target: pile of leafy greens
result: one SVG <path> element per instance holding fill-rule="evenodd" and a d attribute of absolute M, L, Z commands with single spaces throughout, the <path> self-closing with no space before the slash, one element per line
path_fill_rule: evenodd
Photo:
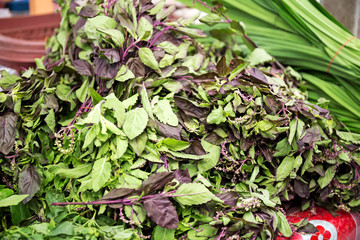
<path fill-rule="evenodd" d="M 247 33 L 257 44 L 279 60 L 279 61 L 298 68 L 303 78 L 307 81 L 306 86 L 309 100 L 316 102 L 319 97 L 324 97 L 330 100 L 329 108 L 334 116 L 344 123 L 351 131 L 360 134 L 360 87 L 359 78 L 360 62 L 357 57 L 360 49 L 360 40 L 354 36 L 329 13 L 323 8 L 319 1 L 313 0 L 221 0 L 217 1 L 209 0 L 178 0 L 191 7 L 195 7 L 202 11 L 210 13 L 212 9 L 207 4 L 215 7 L 222 3 L 226 9 L 226 14 L 232 20 L 243 21 L 246 25 Z M 214 22 L 221 18 L 211 13 L 208 19 Z"/>
<path fill-rule="evenodd" d="M 0 81 L 0 146 L 1 178 L 0 193 L 1 239 L 8 239 L 208 239 L 275 239 L 278 235 L 288 237 L 295 231 L 313 231 L 306 219 L 296 224 L 289 224 L 285 216 L 295 210 L 313 208 L 316 204 L 332 210 L 359 208 L 359 149 L 360 140 L 356 134 L 341 131 L 326 109 L 327 101 L 321 99 L 317 106 L 308 102 L 303 92 L 294 87 L 296 72 L 284 68 L 262 49 L 254 48 L 246 57 L 243 45 L 229 45 L 218 41 L 208 44 L 197 39 L 205 36 L 202 32 L 187 27 L 195 19 L 172 21 L 166 20 L 173 9 L 163 9 L 163 1 L 154 6 L 149 0 L 98 1 L 79 6 L 69 1 L 60 1 L 63 19 L 59 30 L 49 41 L 49 48 L 44 57 L 36 61 L 38 68 L 26 70 L 20 78 L 3 72 Z M 253 43 L 243 33 L 242 24 L 233 21 L 224 35 L 235 32 L 243 36 L 249 46 Z"/>

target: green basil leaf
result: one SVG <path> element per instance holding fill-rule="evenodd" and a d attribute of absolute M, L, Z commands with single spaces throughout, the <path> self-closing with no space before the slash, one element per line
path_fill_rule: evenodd
<path fill-rule="evenodd" d="M 148 116 L 144 108 L 138 108 L 131 110 L 125 114 L 125 121 L 123 127 L 125 133 L 128 137 L 131 140 L 140 135 L 144 130 L 147 124 L 148 120 Z"/>
<path fill-rule="evenodd" d="M 93 166 L 92 173 L 91 172 L 92 183 L 92 187 L 95 192 L 99 191 L 106 183 L 110 178 L 111 172 L 111 163 L 107 161 L 107 158 L 101 158 L 103 159 L 96 160 Z"/>
<path fill-rule="evenodd" d="M 216 196 L 210 192 L 205 186 L 199 183 L 185 183 L 180 185 L 175 194 L 178 196 L 173 198 L 178 202 L 183 205 L 197 205 L 205 203 L 210 201 Z"/>
<path fill-rule="evenodd" d="M 151 49 L 144 47 L 140 48 L 139 49 L 139 56 L 141 60 L 144 64 L 145 65 L 157 71 L 161 70 L 159 68 L 159 67 L 158 63 Z"/>

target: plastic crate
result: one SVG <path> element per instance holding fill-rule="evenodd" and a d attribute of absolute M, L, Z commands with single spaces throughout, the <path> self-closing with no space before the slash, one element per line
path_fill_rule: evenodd
<path fill-rule="evenodd" d="M 1 65 L 15 69 L 19 71 L 23 68 L 27 68 L 34 65 L 34 59 L 42 56 L 45 51 L 45 40 L 54 33 L 54 29 L 59 26 L 62 17 L 58 14 L 47 14 L 49 15 L 27 16 L 7 18 L 0 19 L 0 65 Z"/>
<path fill-rule="evenodd" d="M 8 2 L 6 5 L 6 7 L 10 9 L 11 11 L 16 12 L 20 12 L 29 11 L 29 2 L 28 0 L 25 0 L 21 1 L 16 1 Z"/>

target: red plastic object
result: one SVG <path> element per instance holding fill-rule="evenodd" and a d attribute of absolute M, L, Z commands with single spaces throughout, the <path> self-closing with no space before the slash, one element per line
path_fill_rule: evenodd
<path fill-rule="evenodd" d="M 308 218 L 310 223 L 312 223 L 319 231 L 313 234 L 307 234 L 295 233 L 291 238 L 279 237 L 278 236 L 277 240 L 360 240 L 360 213 L 349 213 L 341 210 L 337 212 L 338 216 L 334 217 L 327 210 L 318 207 L 316 210 L 316 215 L 313 215 L 309 210 L 302 212 L 295 213 L 287 217 L 288 221 L 292 223 L 296 223 L 300 221 L 305 218 Z"/>
<path fill-rule="evenodd" d="M 26 16 L 7 18 L 0 19 L 0 64 L 20 71 L 23 68 L 27 68 L 34 65 L 34 59 L 42 56 L 45 51 L 45 44 L 46 38 L 50 37 L 54 33 L 54 29 L 59 26 L 62 17 L 58 14 L 46 14 L 48 15 L 30 16 Z"/>

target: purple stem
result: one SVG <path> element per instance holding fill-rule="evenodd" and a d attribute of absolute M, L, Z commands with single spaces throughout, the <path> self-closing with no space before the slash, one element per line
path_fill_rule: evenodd
<path fill-rule="evenodd" d="M 62 54 L 64 59 L 66 53 L 66 49 L 69 41 L 69 39 L 72 33 L 69 33 L 66 39 L 65 45 L 63 49 L 63 53 Z"/>
<path fill-rule="evenodd" d="M 82 104 L 81 106 L 76 113 L 74 119 L 69 123 L 68 127 L 74 125 L 75 122 L 78 116 L 84 112 L 84 109 L 87 109 L 89 106 L 90 105 L 92 104 L 92 101 L 89 102 L 89 100 L 85 100 Z"/>
<path fill-rule="evenodd" d="M 233 162 L 236 163 L 237 163 L 237 161 L 231 158 L 227 155 L 227 151 L 225 145 L 227 142 L 226 140 L 224 144 L 223 142 L 221 145 L 221 152 L 228 160 Z"/>
<path fill-rule="evenodd" d="M 164 166 L 166 170 L 169 170 L 168 161 L 167 163 L 167 158 L 166 154 L 162 155 L 164 156 Z"/>
<path fill-rule="evenodd" d="M 193 227 L 190 223 L 188 223 L 189 227 L 193 230 L 198 233 L 203 231 L 205 229 L 202 228 L 198 230 Z"/>
<path fill-rule="evenodd" d="M 216 237 L 215 240 L 221 240 L 222 237 L 226 235 L 225 234 L 226 228 L 222 228 L 222 231 L 219 236 Z"/>
<path fill-rule="evenodd" d="M 126 57 L 128 52 L 130 49 L 131 48 L 135 45 L 136 45 L 136 41 L 134 41 L 134 38 L 132 42 L 129 46 L 124 52 L 122 56 L 122 61 L 124 61 L 125 57 Z"/>
<path fill-rule="evenodd" d="M 355 183 L 357 180 L 358 182 L 360 178 L 359 174 L 360 170 L 360 166 L 355 163 L 353 162 L 355 161 L 351 161 L 351 163 L 353 166 L 354 168 L 355 166 Z"/>
<path fill-rule="evenodd" d="M 165 28 L 159 33 L 158 34 L 150 44 L 149 47 L 150 48 L 155 42 L 165 31 L 169 30 L 173 30 L 174 28 L 171 26 L 169 26 Z"/>

